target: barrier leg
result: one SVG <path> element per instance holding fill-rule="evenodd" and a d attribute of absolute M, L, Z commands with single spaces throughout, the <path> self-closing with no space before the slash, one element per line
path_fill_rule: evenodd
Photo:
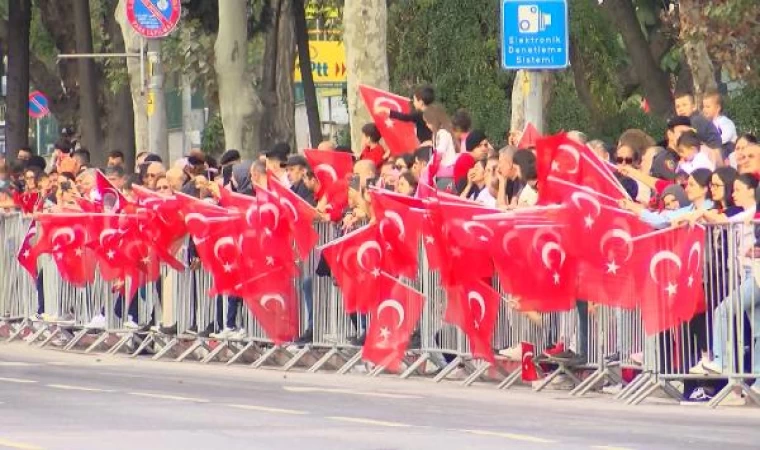
<path fill-rule="evenodd" d="M 311 352 L 312 349 L 307 345 L 300 349 L 283 367 L 283 371 L 288 371 L 294 367 L 304 356 Z"/>
<path fill-rule="evenodd" d="M 84 354 L 89 354 L 105 342 L 111 335 L 109 332 L 105 331 L 85 350 Z"/>
<path fill-rule="evenodd" d="M 433 378 L 433 382 L 440 383 L 444 379 L 452 372 L 463 362 L 463 358 L 461 356 L 457 356 Z"/>
<path fill-rule="evenodd" d="M 624 400 L 633 394 L 637 391 L 652 378 L 652 374 L 644 372 L 640 374 L 619 392 L 614 398 L 617 400 Z"/>
<path fill-rule="evenodd" d="M 539 392 L 546 388 L 551 382 L 559 376 L 564 374 L 577 386 L 582 382 L 570 369 L 566 364 L 558 363 L 558 368 L 546 377 L 535 389 L 536 392 Z"/>
<path fill-rule="evenodd" d="M 16 329 L 9 337 L 6 342 L 10 342 L 9 343 L 13 341 L 23 333 L 29 325 L 29 321 L 28 319 L 24 319 Z"/>
<path fill-rule="evenodd" d="M 74 336 L 64 348 L 63 350 L 66 351 L 71 351 L 82 338 L 86 335 L 89 330 L 85 329 L 82 329 L 77 331 L 74 335 Z"/>
<path fill-rule="evenodd" d="M 128 333 L 123 335 L 117 343 L 108 350 L 107 350 L 106 354 L 114 355 L 118 353 L 133 337 L 133 333 Z"/>
<path fill-rule="evenodd" d="M 343 360 L 344 364 L 349 361 L 350 358 L 345 357 L 345 356 L 338 348 L 334 347 L 329 350 L 306 371 L 309 373 L 316 373 L 324 366 L 334 357 L 340 358 Z"/>
<path fill-rule="evenodd" d="M 353 355 L 337 372 L 337 374 L 344 375 L 348 372 L 361 361 L 362 355 L 361 351 L 359 351 Z"/>
<path fill-rule="evenodd" d="M 152 358 L 152 360 L 156 361 L 162 358 L 170 351 L 180 342 L 178 338 L 174 337 L 155 354 Z"/>
<path fill-rule="evenodd" d="M 258 350 L 258 346 L 254 341 L 249 342 L 243 347 L 237 351 L 235 355 L 231 359 L 226 362 L 226 365 L 231 365 L 238 361 L 245 354 L 252 349 Z"/>
<path fill-rule="evenodd" d="M 723 400 L 733 391 L 736 389 L 740 389 L 755 403 L 759 405 L 760 398 L 746 384 L 743 380 L 734 379 L 730 379 L 727 385 L 712 398 L 707 406 L 713 409 L 718 407 Z"/>
<path fill-rule="evenodd" d="M 39 348 L 43 348 L 49 344 L 55 338 L 61 333 L 61 328 L 57 326 L 56 326 L 50 334 L 39 346 Z"/>
<path fill-rule="evenodd" d="M 597 370 L 578 385 L 570 392 L 570 396 L 583 396 L 599 384 L 607 380 L 611 381 L 613 384 L 622 383 L 622 379 L 606 364 L 602 364 Z"/>
<path fill-rule="evenodd" d="M 194 353 L 199 349 L 202 348 L 208 349 L 207 345 L 204 341 L 199 339 L 192 343 L 189 348 L 185 350 L 182 354 L 175 359 L 175 362 L 181 362 Z"/>
<path fill-rule="evenodd" d="M 224 341 L 220 343 L 200 361 L 203 364 L 207 364 L 212 361 L 221 353 L 225 350 L 229 348 L 229 341 Z"/>
<path fill-rule="evenodd" d="M 252 368 L 256 369 L 261 368 L 267 360 L 277 353 L 279 349 L 277 346 L 272 346 L 257 359 L 251 366 Z"/>
<path fill-rule="evenodd" d="M 409 378 L 412 374 L 416 372 L 422 375 L 422 374 L 419 370 L 431 357 L 430 353 L 424 352 L 400 375 L 400 379 L 405 379 Z"/>
<path fill-rule="evenodd" d="M 48 325 L 44 323 L 41 323 L 40 329 L 36 331 L 33 335 L 29 337 L 26 341 L 28 345 L 31 345 L 37 341 L 48 329 Z"/>
<path fill-rule="evenodd" d="M 130 356 L 130 358 L 134 358 L 140 355 L 143 351 L 147 349 L 148 346 L 154 342 L 154 335 L 151 333 L 146 335 L 142 342 L 138 347 Z"/>
<path fill-rule="evenodd" d="M 497 389 L 502 390 L 511 388 L 515 384 L 522 379 L 522 366 L 520 368 L 514 371 L 507 376 L 501 383 L 497 385 Z"/>

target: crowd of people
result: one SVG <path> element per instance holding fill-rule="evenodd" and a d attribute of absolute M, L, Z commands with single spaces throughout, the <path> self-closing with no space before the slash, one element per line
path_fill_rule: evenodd
<path fill-rule="evenodd" d="M 431 86 L 421 86 L 414 92 L 410 114 L 379 107 L 371 111 L 375 119 L 413 122 L 419 147 L 393 157 L 375 123 L 363 125 L 361 147 L 353 151 L 325 140 L 316 151 L 348 154 L 353 160 L 353 172 L 345 189 L 346 202 L 336 202 L 336 196 L 307 157 L 282 143 L 262 153 L 258 160 L 245 160 L 237 150 L 227 150 L 217 159 L 196 150 L 171 163 L 152 153 L 138 153 L 135 168 L 126 167 L 124 153 L 111 150 L 103 175 L 128 199 L 134 199 L 133 187 L 139 185 L 164 197 L 179 192 L 213 203 L 219 202 L 220 186 L 243 195 L 256 195 L 255 186 L 265 186 L 270 175 L 315 208 L 320 220 L 340 223 L 345 231 L 374 219 L 369 192 L 375 187 L 413 198 L 428 185 L 495 210 L 514 211 L 537 205 L 541 200 L 540 165 L 536 137 L 513 130 L 505 138 L 508 144 L 497 150 L 491 143 L 497 141 L 472 125 L 478 120 L 462 109 L 449 116 Z M 756 218 L 760 167 L 760 148 L 754 135 L 741 132 L 722 112 L 721 94 L 712 91 L 703 97 L 701 110 L 690 93 L 676 94 L 674 108 L 677 114 L 669 120 L 661 140 L 637 129 L 627 130 L 613 143 L 590 139 L 583 132 L 571 131 L 567 136 L 588 148 L 611 168 L 628 196 L 618 206 L 637 215 L 644 222 L 658 229 L 689 223 L 744 224 Z M 83 211 L 82 199 L 97 201 L 96 170 L 90 163 L 90 152 L 77 143 L 71 130 L 66 129 L 57 143 L 50 161 L 33 153 L 29 148 L 19 149 L 15 161 L 0 160 L 0 209 L 30 212 Z M 760 338 L 760 314 L 753 311 L 760 306 L 760 289 L 752 271 L 756 240 L 754 227 L 744 227 L 737 241 L 720 235 L 707 258 L 713 259 L 705 276 L 707 293 L 714 305 L 691 321 L 702 358 L 694 362 L 693 373 L 721 373 L 733 370 L 725 360 L 729 303 L 721 300 L 734 298 L 751 319 L 751 340 Z M 237 315 L 243 301 L 233 296 L 228 298 L 227 318 L 221 317 L 221 306 L 213 324 L 192 324 L 188 332 L 219 338 L 230 338 L 240 334 Z M 312 288 L 313 273 L 302 274 L 303 297 L 309 314 L 307 331 L 296 342 L 309 343 L 313 335 Z M 738 254 L 739 289 L 732 289 L 729 255 Z M 154 323 L 137 324 L 137 301 L 132 301 L 126 322 L 129 327 L 140 328 Z M 760 344 L 753 344 L 753 366 L 746 370 L 760 374 Z M 194 270 L 201 265 L 191 240 L 187 265 Z M 557 357 L 570 350 L 559 344 L 548 351 Z M 160 327 L 163 333 L 177 333 L 176 325 Z M 574 348 L 577 355 L 586 351 L 583 341 Z M 735 253 L 725 248 L 731 242 L 739 243 Z M 580 314 L 587 323 L 588 313 L 585 305 Z M 40 296 L 38 315 L 43 313 L 44 301 Z M 692 396 L 705 397 L 705 389 Z M 753 387 L 760 392 L 760 381 Z"/>

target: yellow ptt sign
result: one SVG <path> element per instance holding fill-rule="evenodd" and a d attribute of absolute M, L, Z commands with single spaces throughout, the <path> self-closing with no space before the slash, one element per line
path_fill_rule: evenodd
<path fill-rule="evenodd" d="M 312 74 L 315 84 L 326 83 L 342 83 L 346 82 L 347 76 L 345 49 L 342 41 L 312 41 L 309 43 Z M 298 59 L 296 59 L 296 68 L 294 78 L 294 82 L 302 82 L 299 63 Z"/>

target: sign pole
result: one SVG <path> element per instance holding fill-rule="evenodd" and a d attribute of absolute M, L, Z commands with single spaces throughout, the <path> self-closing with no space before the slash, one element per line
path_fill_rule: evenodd
<path fill-rule="evenodd" d="M 534 70 L 530 70 L 526 72 L 529 79 L 529 92 L 526 97 L 525 114 L 525 123 L 532 123 L 540 133 L 544 132 L 543 90 L 543 85 L 542 81 L 543 75 L 541 71 Z"/>
<path fill-rule="evenodd" d="M 161 62 L 161 49 L 162 39 L 150 39 L 148 42 L 148 59 L 149 75 L 148 97 L 146 107 L 148 118 L 149 140 L 149 151 L 156 154 L 160 155 L 164 160 L 168 160 L 168 143 L 166 139 L 166 117 L 162 114 L 155 113 L 163 111 L 164 95 L 164 79 L 163 68 Z"/>
<path fill-rule="evenodd" d="M 38 155 L 42 155 L 41 142 L 41 119 L 37 118 L 39 119 L 36 119 L 36 143 L 37 153 Z"/>

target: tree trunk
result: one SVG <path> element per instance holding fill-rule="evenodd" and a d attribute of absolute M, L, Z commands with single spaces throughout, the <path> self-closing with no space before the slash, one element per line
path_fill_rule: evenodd
<path fill-rule="evenodd" d="M 262 105 L 252 86 L 253 74 L 248 70 L 247 55 L 247 0 L 224 0 L 219 3 L 219 22 L 224 25 L 220 26 L 215 45 L 215 67 L 218 79 L 220 107 L 227 149 L 238 149 L 244 157 L 253 158 L 259 142 L 260 120 Z"/>
<path fill-rule="evenodd" d="M 259 94 L 266 113 L 262 119 L 260 148 L 264 150 L 268 149 L 278 142 L 285 142 L 294 147 L 295 143 L 295 110 L 293 88 L 293 79 L 296 44 L 294 36 L 294 17 L 292 0 L 271 0 L 271 6 L 273 13 L 273 21 L 267 33 L 266 46 L 263 62 L 264 66 L 263 80 Z"/>
<path fill-rule="evenodd" d="M 602 122 L 605 118 L 597 104 L 591 89 L 589 81 L 590 73 L 587 68 L 579 51 L 574 39 L 571 39 L 570 52 L 571 69 L 573 74 L 574 83 L 578 97 L 586 108 L 591 119 L 592 129 L 587 131 L 596 134 L 601 130 Z"/>
<path fill-rule="evenodd" d="M 135 119 L 131 92 L 129 84 L 122 84 L 115 93 L 111 93 L 109 89 L 105 89 L 104 95 L 105 99 L 104 104 L 107 116 L 107 124 L 105 138 L 105 151 L 121 150 L 125 156 L 125 164 L 127 168 L 133 167 L 135 158 Z M 126 52 L 123 36 L 115 16 L 118 0 L 109 0 L 110 9 L 105 12 L 104 16 L 105 30 L 111 45 L 111 51 L 118 53 Z"/>
<path fill-rule="evenodd" d="M 127 68 L 130 82 L 129 86 L 131 91 L 133 115 L 135 148 L 137 152 L 145 151 L 149 148 L 148 135 L 148 122 L 146 112 L 146 86 L 144 85 L 141 72 L 142 68 L 138 58 L 127 58 Z M 115 19 L 120 27 L 124 44 L 124 48 L 127 53 L 137 53 L 144 52 L 145 41 L 133 30 L 126 17 L 126 6 L 127 0 L 120 0 L 115 11 Z"/>
<path fill-rule="evenodd" d="M 295 35 L 297 43 L 300 69 L 309 129 L 310 143 L 313 148 L 317 147 L 323 138 L 319 113 L 319 108 L 311 65 L 311 59 L 309 49 L 309 40 L 305 9 L 305 4 L 304 0 L 293 0 L 293 7 L 295 23 Z"/>
<path fill-rule="evenodd" d="M 533 71 L 519 70 L 516 75 L 512 91 L 510 130 L 520 132 L 524 130 L 528 122 L 532 123 L 540 133 L 546 133 L 547 116 L 548 106 L 551 100 L 554 83 L 554 73 L 550 71 Z M 529 107 L 531 103 L 539 94 L 541 98 L 541 109 Z"/>
<path fill-rule="evenodd" d="M 6 120 L 6 143 L 7 153 L 11 159 L 15 159 L 18 149 L 28 145 L 29 120 L 28 109 L 28 104 L 30 73 L 30 46 L 31 0 L 9 0 L 8 9 L 8 20 L 14 30 L 8 34 L 8 59 L 7 92 L 6 103 L 7 107 Z"/>
<path fill-rule="evenodd" d="M 169 161 L 168 136 L 168 126 L 164 85 L 164 76 L 162 58 L 162 51 L 163 39 L 152 39 L 147 41 L 148 57 L 148 78 L 149 82 L 148 91 L 148 103 L 147 112 L 148 118 L 149 140 L 148 150 L 152 153 L 156 154 L 161 157 L 163 161 Z"/>
<path fill-rule="evenodd" d="M 673 105 L 668 75 L 661 69 L 658 61 L 654 57 L 637 17 L 635 9 L 631 0 L 604 0 L 602 7 L 621 34 L 633 66 L 637 74 L 645 95 L 653 113 L 663 118 L 669 116 L 673 110 Z"/>
<path fill-rule="evenodd" d="M 701 24 L 703 19 L 700 18 L 700 10 L 701 6 L 696 4 L 694 0 L 680 0 L 679 7 L 679 19 L 681 27 L 681 36 L 684 46 L 683 46 L 685 58 L 691 71 L 692 78 L 693 90 L 697 106 L 701 108 L 701 102 L 703 94 L 707 91 L 717 89 L 718 85 L 715 75 L 715 69 L 708 53 L 707 48 L 703 40 L 699 40 L 689 34 L 690 30 L 697 24 Z"/>
<path fill-rule="evenodd" d="M 384 90 L 389 90 L 389 76 L 387 50 L 387 11 L 386 0 L 365 0 L 363 1 L 349 1 L 345 3 L 343 20 L 347 67 L 347 85 L 348 108 L 352 142 L 352 146 L 359 146 L 361 141 L 361 129 L 364 124 L 371 122 L 371 118 L 360 97 L 358 88 L 359 84 L 366 84 Z"/>
<path fill-rule="evenodd" d="M 103 166 L 106 160 L 103 147 L 103 135 L 100 118 L 100 112 L 98 104 L 99 91 L 102 86 L 102 81 L 96 68 L 94 60 L 87 58 L 78 59 L 80 91 L 80 129 L 83 145 L 90 150 L 92 157 L 92 164 L 98 167 Z M 90 15 L 90 0 L 74 0 L 74 10 L 75 32 L 77 53 L 94 53 L 94 49 Z"/>

